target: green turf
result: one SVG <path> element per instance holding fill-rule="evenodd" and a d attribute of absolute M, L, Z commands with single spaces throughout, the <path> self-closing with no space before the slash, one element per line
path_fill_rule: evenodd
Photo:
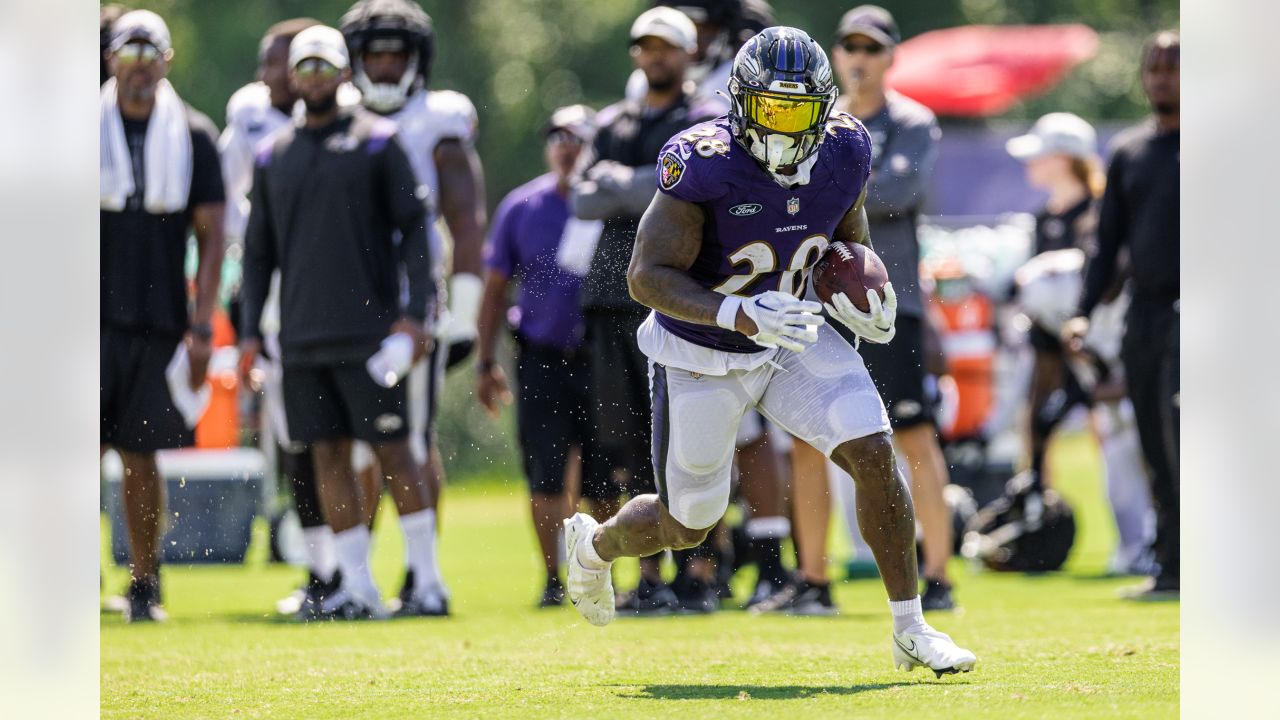
<path fill-rule="evenodd" d="M 451 488 L 444 512 L 442 563 L 453 592 L 454 618 L 302 626 L 275 621 L 273 603 L 299 581 L 298 570 L 265 564 L 261 541 L 245 567 L 167 567 L 164 587 L 172 622 L 158 626 L 129 626 L 106 614 L 101 621 L 102 717 L 188 718 L 638 717 L 721 718 L 736 717 L 983 718 L 1152 718 L 1177 716 L 1179 668 L 1177 604 L 1131 604 L 1114 599 L 1116 589 L 1133 580 L 1100 577 L 1113 535 L 1088 442 L 1077 436 L 1058 446 L 1056 462 L 1063 492 L 1076 504 L 1082 533 L 1066 573 L 1035 577 L 975 573 L 958 561 L 954 568 L 962 612 L 931 615 L 930 621 L 979 655 L 975 673 L 936 680 L 931 673 L 902 673 L 891 668 L 887 609 L 877 580 L 837 584 L 836 599 L 844 612 L 837 618 L 752 617 L 733 610 L 708 617 L 619 620 L 605 629 L 590 627 L 570 608 L 539 612 L 531 607 L 540 585 L 522 487 L 517 483 Z M 392 521 L 378 532 L 376 574 L 387 594 L 398 588 L 402 546 Z M 122 587 L 124 572 L 109 568 L 107 588 Z"/>

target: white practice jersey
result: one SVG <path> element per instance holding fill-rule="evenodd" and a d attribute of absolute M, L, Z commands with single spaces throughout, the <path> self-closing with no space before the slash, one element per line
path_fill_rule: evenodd
<path fill-rule="evenodd" d="M 413 166 L 419 182 L 427 188 L 425 194 L 433 226 L 429 234 L 431 258 L 437 277 L 441 277 L 444 252 L 442 235 L 437 226 L 440 218 L 438 205 L 439 191 L 439 176 L 434 157 L 435 148 L 442 140 L 457 139 L 467 146 L 474 145 L 477 129 L 477 113 L 471 101 L 464 94 L 447 90 L 419 90 L 408 99 L 404 107 L 389 116 L 399 124 L 398 136 Z"/>
<path fill-rule="evenodd" d="M 288 124 L 291 118 L 271 105 L 269 91 L 266 85 L 259 81 L 244 86 L 234 93 L 227 104 L 225 128 L 218 141 L 226 193 L 225 232 L 228 244 L 242 242 L 250 211 L 249 196 L 253 176 L 255 149 L 260 142 Z"/>

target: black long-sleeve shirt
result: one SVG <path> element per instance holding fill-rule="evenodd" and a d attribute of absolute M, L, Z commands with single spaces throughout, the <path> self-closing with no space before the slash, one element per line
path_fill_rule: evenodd
<path fill-rule="evenodd" d="M 287 127 L 258 151 L 251 195 L 251 211 L 245 238 L 244 278 L 242 288 L 242 330 L 247 337 L 259 337 L 259 325 L 273 269 L 281 270 L 281 349 L 286 363 L 358 360 L 369 355 L 401 315 L 425 320 L 434 290 L 429 264 L 425 206 L 410 162 L 395 136 L 395 123 L 357 108 L 321 129 Z M 407 279 L 407 300 L 401 281 Z"/>
<path fill-rule="evenodd" d="M 1135 301 L 1154 304 L 1172 303 L 1180 297 L 1179 272 L 1179 246 L 1180 134 L 1178 130 L 1158 132 L 1154 122 L 1150 121 L 1125 132 L 1117 142 L 1117 147 L 1108 170 L 1107 187 L 1102 202 L 1098 226 L 1097 253 L 1089 262 L 1079 312 L 1087 317 L 1104 295 L 1114 279 L 1120 249 L 1128 248 Z"/>

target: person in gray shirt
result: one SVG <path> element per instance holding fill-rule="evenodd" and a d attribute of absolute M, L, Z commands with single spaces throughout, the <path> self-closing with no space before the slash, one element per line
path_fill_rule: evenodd
<path fill-rule="evenodd" d="M 919 283 L 919 246 L 915 224 L 935 161 L 941 133 L 934 114 L 923 105 L 886 89 L 884 80 L 901 37 L 891 13 L 871 4 L 852 9 L 841 18 L 832 52 L 834 71 L 843 91 L 834 108 L 851 113 L 865 125 L 873 141 L 872 169 L 866 207 L 874 250 L 884 260 L 898 298 L 897 337 L 886 345 L 863 344 L 859 350 L 884 399 L 898 448 L 910 468 L 913 498 L 923 531 L 925 590 L 921 600 L 925 610 L 952 609 L 953 602 L 945 568 L 953 547 L 951 519 L 942 492 L 950 477 L 938 440 L 932 405 L 925 388 L 924 358 L 925 310 Z"/>

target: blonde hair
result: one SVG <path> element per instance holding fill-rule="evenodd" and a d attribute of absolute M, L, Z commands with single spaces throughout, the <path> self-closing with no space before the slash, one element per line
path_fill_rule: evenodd
<path fill-rule="evenodd" d="M 1095 157 L 1078 157 L 1072 156 L 1070 160 L 1070 171 L 1073 177 L 1085 186 L 1091 196 L 1096 199 L 1101 197 L 1105 189 L 1106 177 L 1099 159 Z"/>

